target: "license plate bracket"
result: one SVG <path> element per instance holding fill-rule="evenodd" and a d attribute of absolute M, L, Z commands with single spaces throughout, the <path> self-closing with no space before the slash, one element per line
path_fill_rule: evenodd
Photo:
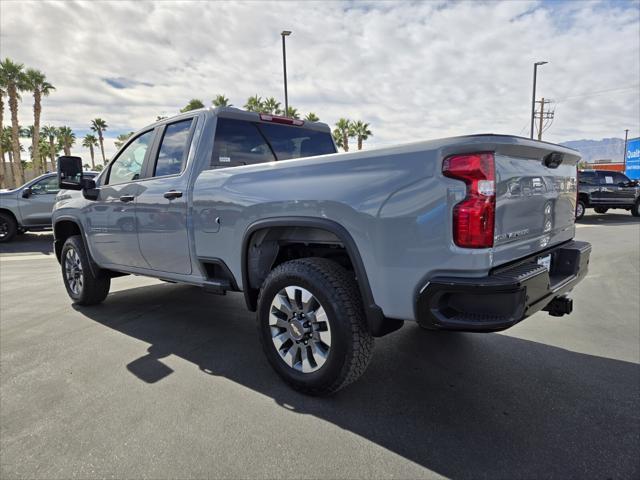
<path fill-rule="evenodd" d="M 537 264 L 544 266 L 547 270 L 548 271 L 550 272 L 551 268 L 551 254 L 546 255 L 541 257 L 538 257 L 537 262 Z"/>

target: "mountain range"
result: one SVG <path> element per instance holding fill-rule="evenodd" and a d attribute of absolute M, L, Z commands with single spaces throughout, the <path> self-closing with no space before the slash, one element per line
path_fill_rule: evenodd
<path fill-rule="evenodd" d="M 579 151 L 584 162 L 593 163 L 599 160 L 609 160 L 612 162 L 623 162 L 624 139 L 620 138 L 605 138 L 601 140 L 577 140 L 562 142 L 560 144 Z"/>

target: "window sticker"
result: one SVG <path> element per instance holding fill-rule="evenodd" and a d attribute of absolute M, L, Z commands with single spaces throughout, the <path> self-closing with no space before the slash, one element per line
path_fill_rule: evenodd
<path fill-rule="evenodd" d="M 219 162 L 222 163 L 230 163 L 231 161 L 230 157 L 224 156 L 220 156 L 219 158 Z"/>
<path fill-rule="evenodd" d="M 611 176 L 605 176 L 605 183 L 609 184 L 613 184 L 614 183 L 613 181 L 613 177 Z"/>

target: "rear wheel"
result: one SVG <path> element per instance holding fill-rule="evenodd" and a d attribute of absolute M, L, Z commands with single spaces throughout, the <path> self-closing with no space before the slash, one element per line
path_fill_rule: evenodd
<path fill-rule="evenodd" d="M 640 217 L 640 199 L 636 201 L 636 202 L 631 209 L 631 212 L 634 217 Z"/>
<path fill-rule="evenodd" d="M 7 242 L 11 241 L 17 233 L 18 228 L 16 221 L 13 216 L 6 213 L 0 212 L 0 243 Z"/>
<path fill-rule="evenodd" d="M 605 214 L 608 210 L 608 208 L 602 207 L 598 207 L 594 208 L 594 211 L 599 214 Z"/>
<path fill-rule="evenodd" d="M 586 208 L 585 204 L 582 200 L 578 200 L 576 207 L 576 220 L 577 220 L 581 219 L 584 215 Z"/>
<path fill-rule="evenodd" d="M 80 236 L 75 235 L 68 238 L 64 243 L 61 254 L 61 264 L 63 279 L 68 294 L 78 305 L 92 305 L 100 303 L 105 299 L 109 292 L 110 286 L 110 276 L 99 270 L 94 274 L 90 266 L 88 254 L 85 249 L 84 245 Z"/>
<path fill-rule="evenodd" d="M 275 371 L 292 387 L 305 393 L 315 395 L 325 395 L 333 393 L 353 382 L 365 371 L 372 354 L 374 341 L 367 328 L 362 303 L 355 280 L 344 268 L 334 262 L 319 258 L 308 258 L 286 262 L 272 271 L 265 281 L 259 297 L 257 318 L 260 337 L 264 352 Z"/>

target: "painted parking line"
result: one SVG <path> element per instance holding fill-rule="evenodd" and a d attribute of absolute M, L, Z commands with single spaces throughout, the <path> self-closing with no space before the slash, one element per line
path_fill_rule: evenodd
<path fill-rule="evenodd" d="M 31 260 L 35 260 L 50 259 L 55 260 L 55 255 L 31 254 L 29 255 L 18 255 L 0 256 L 0 262 L 20 261 Z"/>

